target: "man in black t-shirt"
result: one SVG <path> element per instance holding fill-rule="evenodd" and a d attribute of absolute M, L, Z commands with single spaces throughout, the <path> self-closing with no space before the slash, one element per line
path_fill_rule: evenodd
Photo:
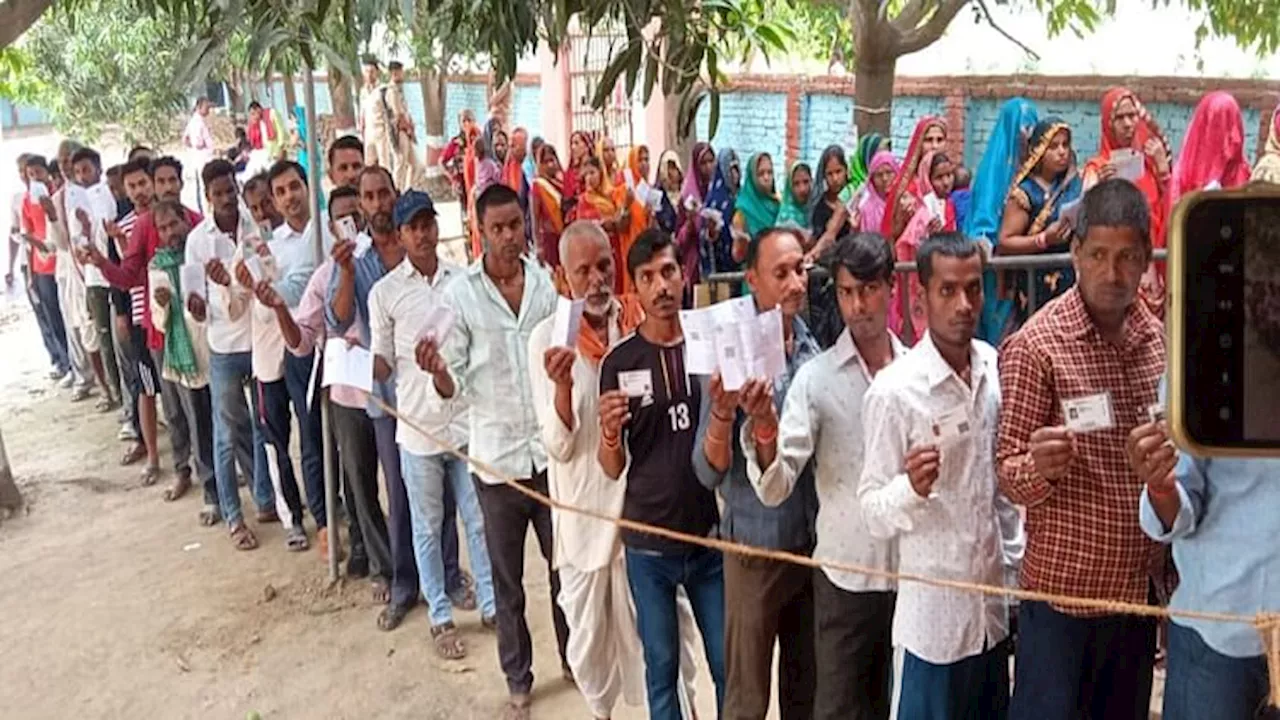
<path fill-rule="evenodd" d="M 627 265 L 646 317 L 637 330 L 614 346 L 602 360 L 600 409 L 601 435 L 598 456 L 605 473 L 616 480 L 627 470 L 623 518 L 693 535 L 706 535 L 719 523 L 715 496 L 697 480 L 691 460 L 698 426 L 699 384 L 686 373 L 683 337 L 679 319 L 683 279 L 670 237 L 657 229 L 639 235 L 628 254 Z M 681 720 L 677 694 L 680 643 L 676 607 L 676 588 L 684 586 L 703 636 L 707 659 L 716 689 L 718 712 L 723 705 L 724 671 L 724 594 L 721 553 L 640 532 L 623 530 L 628 580 L 636 606 L 637 623 L 645 660 L 650 720 Z"/>

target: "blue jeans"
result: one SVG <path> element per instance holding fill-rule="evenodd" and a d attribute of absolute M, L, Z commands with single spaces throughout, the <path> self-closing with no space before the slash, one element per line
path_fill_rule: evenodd
<path fill-rule="evenodd" d="M 475 488 L 471 483 L 467 463 L 447 454 L 418 455 L 401 449 L 403 478 L 409 505 L 414 551 L 422 593 L 429 606 L 429 614 L 432 627 L 453 621 L 451 602 L 447 594 L 440 536 L 444 523 L 444 491 L 446 484 L 452 488 L 457 508 L 463 521 L 479 607 L 483 618 L 497 617 L 491 566 L 484 535 L 484 520 Z"/>
<path fill-rule="evenodd" d="M 64 321 L 61 309 L 55 275 L 34 273 L 31 276 L 31 291 L 29 297 L 32 303 L 44 343 L 53 367 L 62 374 L 69 372 L 71 368 Z"/>
<path fill-rule="evenodd" d="M 696 621 L 702 635 L 707 661 L 716 690 L 717 715 L 723 707 L 725 682 L 724 637 L 725 603 L 722 554 L 717 551 L 700 548 L 691 548 L 682 552 L 662 553 L 628 548 L 626 552 L 627 576 L 636 609 L 637 628 L 641 641 L 646 668 L 646 687 L 650 720 L 682 720 L 676 691 L 679 681 L 680 641 L 676 605 L 676 589 L 683 586 L 690 600 Z"/>
<path fill-rule="evenodd" d="M 307 505 L 318 528 L 325 528 L 326 522 L 319 403 L 314 401 L 308 410 L 307 393 L 312 357 L 298 358 L 288 355 L 285 362 L 285 378 L 274 382 L 257 384 L 260 394 L 259 420 L 265 443 L 275 450 L 280 496 L 288 510 L 289 517 L 280 519 L 286 526 L 301 527 L 303 523 L 303 508 L 289 451 L 291 433 L 290 404 L 297 417 L 301 435 L 302 469 L 307 495 Z M 264 452 L 263 470 L 268 465 Z"/>
<path fill-rule="evenodd" d="M 234 526 L 243 519 L 238 483 L 237 466 L 251 478 L 250 486 L 254 501 L 259 509 L 271 509 L 273 502 L 273 491 L 269 475 L 265 471 L 265 453 L 262 467 L 257 466 L 256 453 L 264 442 L 262 430 L 253 419 L 259 412 L 258 394 L 253 392 L 252 413 L 245 397 L 245 385 L 252 385 L 251 352 L 225 354 L 210 352 L 210 388 L 213 412 L 214 462 L 221 514 L 229 526 Z"/>
<path fill-rule="evenodd" d="M 1255 718 L 1279 718 L 1280 712 L 1267 707 L 1268 677 L 1264 656 L 1237 658 L 1220 654 L 1207 645 L 1198 632 L 1175 621 L 1168 625 L 1168 658 L 1162 717 L 1166 720 L 1202 720 L 1206 718 L 1221 718 L 1225 720 L 1251 720 Z"/>
<path fill-rule="evenodd" d="M 323 445 L 318 380 L 312 398 L 307 394 L 314 356 L 298 357 L 286 352 L 285 365 L 285 382 L 300 432 L 301 464 L 308 505 L 318 528 L 323 528 L 326 523 L 326 516 L 323 461 Z"/>
<path fill-rule="evenodd" d="M 1080 617 L 1065 614 L 1042 602 L 1022 601 L 1019 606 L 1015 672 L 1015 690 L 1009 713 L 1011 720 L 1074 720 L 1082 716 L 1102 720 L 1144 720 L 1148 719 L 1152 684 L 1156 633 L 1154 619 L 1129 616 Z"/>
<path fill-rule="evenodd" d="M 976 655 L 945 665 L 934 664 L 918 658 L 909 651 L 905 653 L 897 720 L 1002 720 L 1008 716 L 1009 703 L 1008 642 L 1004 641 Z"/>

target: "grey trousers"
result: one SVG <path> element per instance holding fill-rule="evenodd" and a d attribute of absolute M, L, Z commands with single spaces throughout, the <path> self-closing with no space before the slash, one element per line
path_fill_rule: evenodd
<path fill-rule="evenodd" d="M 219 506 L 213 454 L 213 435 L 212 398 L 208 387 L 193 389 L 162 378 L 160 384 L 164 411 L 171 442 L 175 472 L 179 474 L 191 474 L 203 487 L 205 504 Z M 163 350 L 153 350 L 152 354 L 157 372 L 163 373 L 164 363 Z"/>

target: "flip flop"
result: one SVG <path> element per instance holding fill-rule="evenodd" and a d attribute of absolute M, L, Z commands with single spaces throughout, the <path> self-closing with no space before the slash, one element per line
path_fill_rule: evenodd
<path fill-rule="evenodd" d="M 304 552 L 308 550 L 310 546 L 304 527 L 294 527 L 289 529 L 286 533 L 285 543 L 288 550 L 294 552 Z"/>
<path fill-rule="evenodd" d="M 431 627 L 430 632 L 437 655 L 444 660 L 460 660 L 466 657 L 466 648 L 453 622 L 447 622 L 440 625 Z"/>
<path fill-rule="evenodd" d="M 257 538 L 245 523 L 241 522 L 231 528 L 230 535 L 235 549 L 242 551 L 248 551 L 256 549 L 258 546 Z"/>

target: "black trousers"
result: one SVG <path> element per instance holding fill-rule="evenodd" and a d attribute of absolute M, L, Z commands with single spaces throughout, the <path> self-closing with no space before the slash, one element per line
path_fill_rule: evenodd
<path fill-rule="evenodd" d="M 379 499 L 378 460 L 373 422 L 364 409 L 354 409 L 330 403 L 335 437 L 346 486 L 347 502 L 353 524 L 352 541 L 355 545 L 355 527 L 359 530 L 371 577 L 381 579 L 390 586 L 392 567 L 387 523 Z"/>
<path fill-rule="evenodd" d="M 813 569 L 815 608 L 815 653 L 817 664 L 814 720 L 888 720 L 891 708 L 893 651 L 892 644 L 892 623 L 897 593 L 884 591 L 850 592 L 835 586 L 821 568 Z"/>
<path fill-rule="evenodd" d="M 497 614 L 500 663 L 511 694 L 528 694 L 535 680 L 532 671 L 532 641 L 525 616 L 526 600 L 523 582 L 525 543 L 529 525 L 532 524 L 542 556 L 547 562 L 553 620 L 562 667 L 568 667 L 565 652 L 568 636 L 568 628 L 563 612 L 556 601 L 560 587 L 558 573 L 551 568 L 553 547 L 551 513 L 549 508 L 505 485 L 490 485 L 473 475 L 485 523 L 485 537 L 492 567 Z M 549 494 L 547 476 L 544 471 L 536 473 L 522 484 L 544 495 Z"/>

